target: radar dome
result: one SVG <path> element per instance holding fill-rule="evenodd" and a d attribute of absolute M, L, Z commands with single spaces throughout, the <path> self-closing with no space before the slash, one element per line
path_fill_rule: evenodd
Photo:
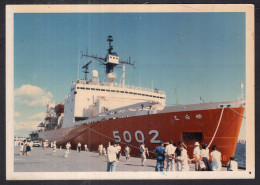
<path fill-rule="evenodd" d="M 92 73 L 92 77 L 94 78 L 98 78 L 98 71 L 97 70 L 93 70 Z"/>

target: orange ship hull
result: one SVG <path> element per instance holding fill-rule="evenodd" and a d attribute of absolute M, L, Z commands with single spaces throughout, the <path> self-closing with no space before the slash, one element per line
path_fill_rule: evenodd
<path fill-rule="evenodd" d="M 82 145 L 87 144 L 90 151 L 97 151 L 97 147 L 101 141 L 106 148 L 110 140 L 119 140 L 123 150 L 126 144 L 128 144 L 132 150 L 131 153 L 132 156 L 140 156 L 139 151 L 140 142 L 144 141 L 150 152 L 150 157 L 156 157 L 152 152 L 160 140 L 166 142 L 172 139 L 175 144 L 179 141 L 184 141 L 188 148 L 188 154 L 191 159 L 195 141 L 201 142 L 210 143 L 220 121 L 219 127 L 213 140 L 211 146 L 216 145 L 222 154 L 222 163 L 225 164 L 229 161 L 229 157 L 234 156 L 236 148 L 239 133 L 242 121 L 242 116 L 244 113 L 244 107 L 239 107 L 237 108 L 225 108 L 221 117 L 222 108 L 202 110 L 187 111 L 171 112 L 137 116 L 117 119 L 107 120 L 89 124 L 43 132 L 39 132 L 39 140 L 57 141 L 57 145 L 65 146 L 67 142 L 71 142 L 72 148 L 76 148 L 77 143 L 81 142 Z"/>

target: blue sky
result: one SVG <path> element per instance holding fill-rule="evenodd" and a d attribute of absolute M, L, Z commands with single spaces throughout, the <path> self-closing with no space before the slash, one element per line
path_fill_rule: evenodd
<path fill-rule="evenodd" d="M 24 14 L 15 14 L 14 27 L 14 84 L 16 95 L 15 103 L 16 121 L 17 128 L 15 134 L 24 134 L 28 129 L 22 128 L 41 120 L 45 110 L 44 100 L 53 99 L 58 103 L 63 101 L 70 89 L 70 85 L 77 77 L 79 51 L 85 51 L 87 47 L 89 54 L 95 54 L 104 57 L 108 46 L 105 38 L 111 34 L 114 38 L 114 49 L 119 55 L 121 59 L 126 59 L 130 56 L 135 63 L 136 69 L 127 66 L 126 73 L 126 83 L 149 88 L 154 87 L 165 91 L 167 96 L 166 102 L 169 106 L 177 103 L 186 104 L 199 103 L 200 96 L 207 102 L 236 100 L 240 90 L 240 80 L 245 84 L 245 13 L 239 13 L 118 13 L 105 14 L 99 13 L 84 14 L 80 13 L 60 14 Z M 89 70 L 98 69 L 100 81 L 104 79 L 104 69 L 97 63 L 92 63 Z M 80 58 L 80 66 L 84 65 L 88 60 Z M 122 68 L 118 68 L 118 83 L 120 80 Z M 31 93 L 41 94 L 40 98 Z M 242 131 L 245 129 L 245 123 L 243 123 Z M 26 96 L 26 102 L 22 96 Z"/>

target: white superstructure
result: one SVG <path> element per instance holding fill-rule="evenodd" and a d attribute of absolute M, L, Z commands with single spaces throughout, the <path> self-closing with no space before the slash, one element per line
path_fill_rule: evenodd
<path fill-rule="evenodd" d="M 71 91 L 65 101 L 64 106 L 64 119 L 62 127 L 68 127 L 75 126 L 75 122 L 77 121 L 90 119 L 98 117 L 100 113 L 127 106 L 132 105 L 139 103 L 146 102 L 152 102 L 156 103 L 156 107 L 152 107 L 154 111 L 158 111 L 163 109 L 165 105 L 165 99 L 166 97 L 164 92 L 157 90 L 144 89 L 137 87 L 132 86 L 132 87 L 120 84 L 121 85 L 113 85 L 105 83 L 101 83 L 96 81 L 76 80 L 78 81 L 72 83 L 71 87 Z"/>

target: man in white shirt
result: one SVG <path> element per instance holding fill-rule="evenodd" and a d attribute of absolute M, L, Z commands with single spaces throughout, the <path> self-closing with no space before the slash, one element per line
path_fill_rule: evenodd
<path fill-rule="evenodd" d="M 77 146 L 77 151 L 80 152 L 81 148 L 81 143 L 79 142 Z"/>
<path fill-rule="evenodd" d="M 216 145 L 212 146 L 212 150 L 213 150 L 210 154 L 210 156 L 212 160 L 211 167 L 212 165 L 212 170 L 215 171 L 220 171 L 222 166 L 221 161 L 221 153 L 218 151 L 216 146 L 214 146 Z"/>
<path fill-rule="evenodd" d="M 107 151 L 107 169 L 108 173 L 110 171 L 114 172 L 116 169 L 116 155 L 118 151 L 116 147 L 115 149 L 115 143 L 116 142 L 112 141 L 110 142 L 110 146 L 108 146 Z"/>
<path fill-rule="evenodd" d="M 200 146 L 199 142 L 195 142 L 195 147 L 193 151 L 193 157 L 195 164 L 195 171 L 200 171 L 200 165 L 199 167 L 200 162 L 199 164 L 200 158 L 200 152 L 201 154 Z"/>
<path fill-rule="evenodd" d="M 173 159 L 176 148 L 175 145 L 174 147 L 172 143 L 174 142 L 171 140 L 170 140 L 168 145 L 166 146 L 165 155 L 166 153 L 167 166 L 166 171 L 169 171 L 170 168 L 171 171 L 175 171 L 175 160 Z"/>

